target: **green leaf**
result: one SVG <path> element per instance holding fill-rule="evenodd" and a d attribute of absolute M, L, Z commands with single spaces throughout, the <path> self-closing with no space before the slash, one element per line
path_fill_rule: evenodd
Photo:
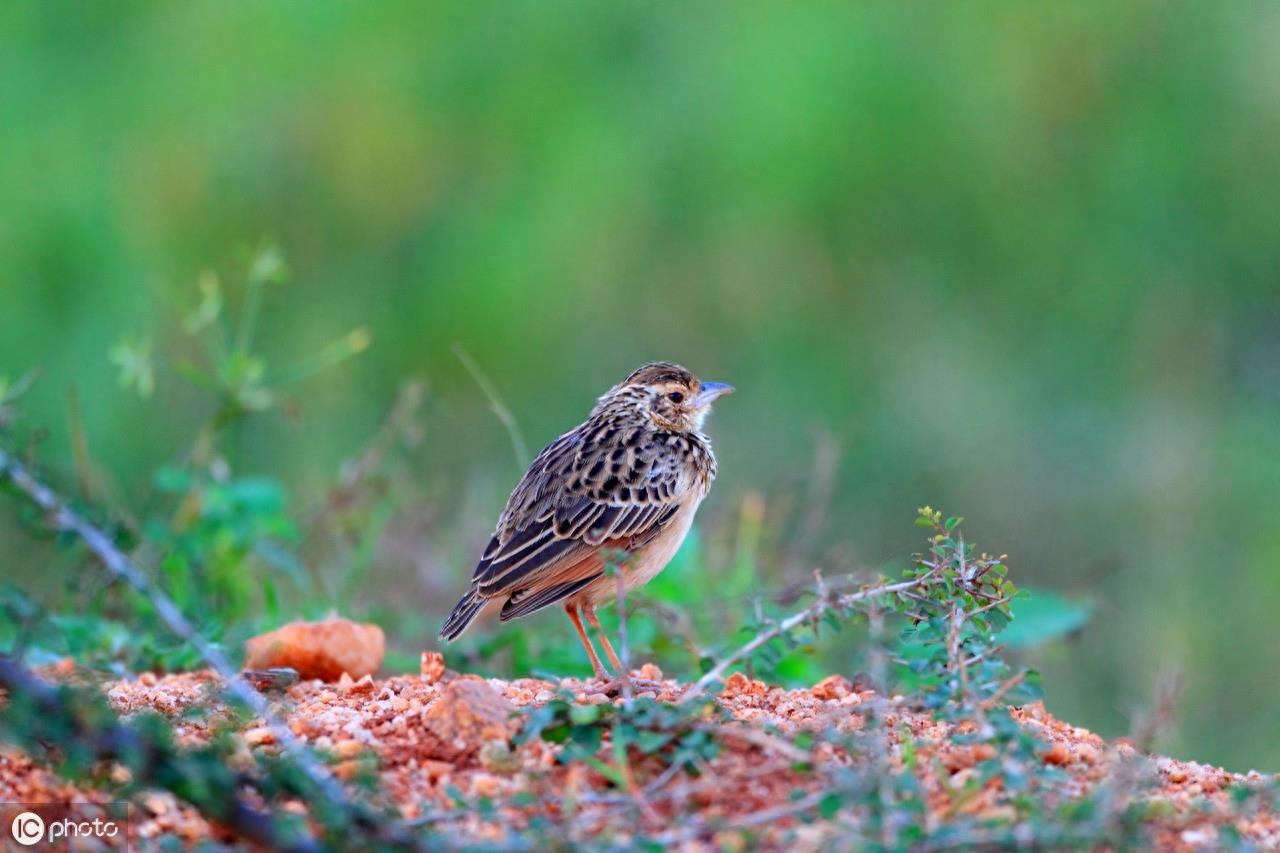
<path fill-rule="evenodd" d="M 568 740 L 571 730 L 570 726 L 566 724 L 549 726 L 541 730 L 541 738 L 550 743 L 563 743 Z"/>
<path fill-rule="evenodd" d="M 184 330 L 189 334 L 195 334 L 216 322 L 220 317 L 224 304 L 217 274 L 210 270 L 205 270 L 198 277 L 197 284 L 201 297 L 199 304 L 183 321 Z"/>
<path fill-rule="evenodd" d="M 601 705 L 583 704 L 574 704 L 569 709 L 569 717 L 572 722 L 578 725 L 588 725 L 597 722 L 602 716 Z"/>
<path fill-rule="evenodd" d="M 162 467 L 153 474 L 153 481 L 157 489 L 164 492 L 173 493 L 182 493 L 191 488 L 192 478 L 188 470 L 172 467 Z"/>
<path fill-rule="evenodd" d="M 283 252 L 277 247 L 268 246 L 257 253 L 251 261 L 247 276 L 250 283 L 259 284 L 280 284 L 285 280 L 288 271 Z"/>
<path fill-rule="evenodd" d="M 641 752 L 648 754 L 656 752 L 672 740 L 674 736 L 673 732 L 651 731 L 644 730 L 637 733 L 634 740 L 637 747 Z"/>
<path fill-rule="evenodd" d="M 119 370 L 119 384 L 125 388 L 133 388 L 144 399 L 150 398 L 155 391 L 155 380 L 151 340 L 145 338 L 128 338 L 115 345 L 109 353 L 110 360 Z"/>
<path fill-rule="evenodd" d="M 1073 602 L 1050 590 L 1042 589 L 1024 591 L 1030 593 L 1025 597 L 1018 597 L 1012 602 L 1013 620 L 1000 634 L 1000 642 L 1011 648 L 1027 648 L 1043 644 L 1079 630 L 1088 622 L 1091 615 L 1092 605 L 1084 602 Z"/>

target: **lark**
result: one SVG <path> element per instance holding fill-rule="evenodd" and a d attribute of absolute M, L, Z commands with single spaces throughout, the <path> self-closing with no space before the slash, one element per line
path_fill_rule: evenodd
<path fill-rule="evenodd" d="M 474 570 L 471 584 L 441 628 L 441 638 L 452 642 L 483 612 L 497 610 L 503 623 L 554 606 L 563 607 L 582 642 L 596 678 L 610 679 L 582 623 L 583 617 L 594 628 L 613 668 L 624 678 L 623 666 L 598 620 L 597 607 L 616 597 L 619 581 L 606 567 L 618 565 L 625 589 L 638 588 L 653 579 L 675 555 L 717 473 L 717 463 L 703 426 L 714 401 L 735 389 L 724 383 L 701 381 L 683 367 L 668 361 L 643 365 L 603 395 L 585 422 L 556 439 L 539 453 L 510 496 L 493 535 Z"/>

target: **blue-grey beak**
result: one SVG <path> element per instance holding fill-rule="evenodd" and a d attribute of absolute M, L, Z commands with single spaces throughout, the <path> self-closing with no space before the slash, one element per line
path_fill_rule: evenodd
<path fill-rule="evenodd" d="M 707 406 L 720 397 L 731 393 L 735 390 L 733 386 L 725 383 L 715 382 L 702 382 L 699 393 L 695 399 L 696 407 L 701 408 Z"/>

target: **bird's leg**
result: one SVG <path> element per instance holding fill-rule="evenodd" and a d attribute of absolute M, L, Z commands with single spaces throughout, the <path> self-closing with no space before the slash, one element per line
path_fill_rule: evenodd
<path fill-rule="evenodd" d="M 619 674 L 619 682 L 625 681 L 630 684 L 632 688 L 661 692 L 663 686 L 661 682 L 645 678 L 632 677 L 615 652 L 607 635 L 600 624 L 594 605 L 586 605 L 582 609 L 588 623 L 596 630 L 607 656 Z"/>
<path fill-rule="evenodd" d="M 602 665 L 592 644 L 582 624 L 577 606 L 570 604 L 566 604 L 565 609 L 568 616 L 572 622 L 588 655 L 596 678 L 602 680 L 609 680 L 609 674 Z M 614 657 L 611 652 L 610 657 Z"/>
<path fill-rule="evenodd" d="M 586 605 L 581 608 L 590 626 L 594 628 L 608 658 L 615 669 L 620 675 L 625 677 L 626 670 L 616 653 L 607 635 L 604 631 L 598 618 L 595 605 Z"/>

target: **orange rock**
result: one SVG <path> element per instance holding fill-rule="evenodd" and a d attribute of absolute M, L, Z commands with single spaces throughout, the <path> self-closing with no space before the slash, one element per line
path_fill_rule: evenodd
<path fill-rule="evenodd" d="M 344 760 L 353 759 L 359 757 L 366 749 L 365 745 L 358 741 L 353 739 L 338 741 L 334 746 L 334 752 L 340 759 Z"/>
<path fill-rule="evenodd" d="M 367 674 L 358 680 L 345 685 L 343 692 L 350 694 L 360 694 L 367 695 L 372 693 L 374 689 L 374 684 L 371 675 Z"/>
<path fill-rule="evenodd" d="M 768 693 L 769 687 L 762 681 L 750 679 L 743 672 L 733 672 L 725 681 L 721 693 L 730 695 L 738 694 L 762 697 Z"/>
<path fill-rule="evenodd" d="M 1022 706 L 1021 710 L 1023 718 L 1039 721 L 1043 721 L 1049 717 L 1042 701 L 1036 700 Z"/>
<path fill-rule="evenodd" d="M 655 681 L 661 681 L 663 678 L 663 673 L 659 667 L 650 662 L 645 662 L 636 673 L 636 676 L 640 678 Z"/>
<path fill-rule="evenodd" d="M 948 771 L 953 773 L 970 768 L 979 762 L 988 760 L 996 755 L 995 750 L 990 744 L 980 743 L 969 746 L 962 745 L 940 751 L 938 756 L 942 764 Z"/>
<path fill-rule="evenodd" d="M 380 668 L 385 651 L 385 639 L 381 628 L 371 624 L 358 624 L 341 618 L 316 622 L 294 622 L 268 633 L 249 639 L 246 644 L 246 669 L 292 668 L 304 679 L 338 680 L 344 672 L 354 679 L 370 676 Z"/>
<path fill-rule="evenodd" d="M 424 772 L 428 781 L 434 784 L 440 778 L 450 775 L 455 769 L 453 764 L 449 762 L 436 760 L 426 759 L 419 763 L 421 768 Z"/>
<path fill-rule="evenodd" d="M 1062 766 L 1070 764 L 1073 759 L 1071 754 L 1067 747 L 1061 742 L 1055 742 L 1043 757 L 1044 763 Z"/>
<path fill-rule="evenodd" d="M 847 679 L 840 675 L 831 675 L 821 680 L 811 688 L 811 692 L 815 698 L 823 700 L 837 700 L 849 695 L 853 692 L 853 686 Z"/>
<path fill-rule="evenodd" d="M 509 741 L 518 725 L 513 716 L 516 708 L 486 682 L 466 679 L 460 679 L 450 683 L 439 698 L 428 706 L 423 715 L 425 757 L 459 764 L 472 762 L 485 744 L 495 741 Z"/>
<path fill-rule="evenodd" d="M 338 762 L 332 769 L 335 776 L 344 781 L 350 781 L 356 778 L 360 774 L 363 769 L 361 763 L 358 759 L 351 759 Z"/>
<path fill-rule="evenodd" d="M 420 666 L 420 674 L 424 682 L 428 684 L 438 683 L 444 676 L 446 669 L 442 653 L 438 651 L 425 651 L 421 653 Z"/>
<path fill-rule="evenodd" d="M 243 737 L 246 744 L 251 747 L 275 743 L 275 735 L 271 728 L 264 726 L 260 726 L 244 730 Z"/>

